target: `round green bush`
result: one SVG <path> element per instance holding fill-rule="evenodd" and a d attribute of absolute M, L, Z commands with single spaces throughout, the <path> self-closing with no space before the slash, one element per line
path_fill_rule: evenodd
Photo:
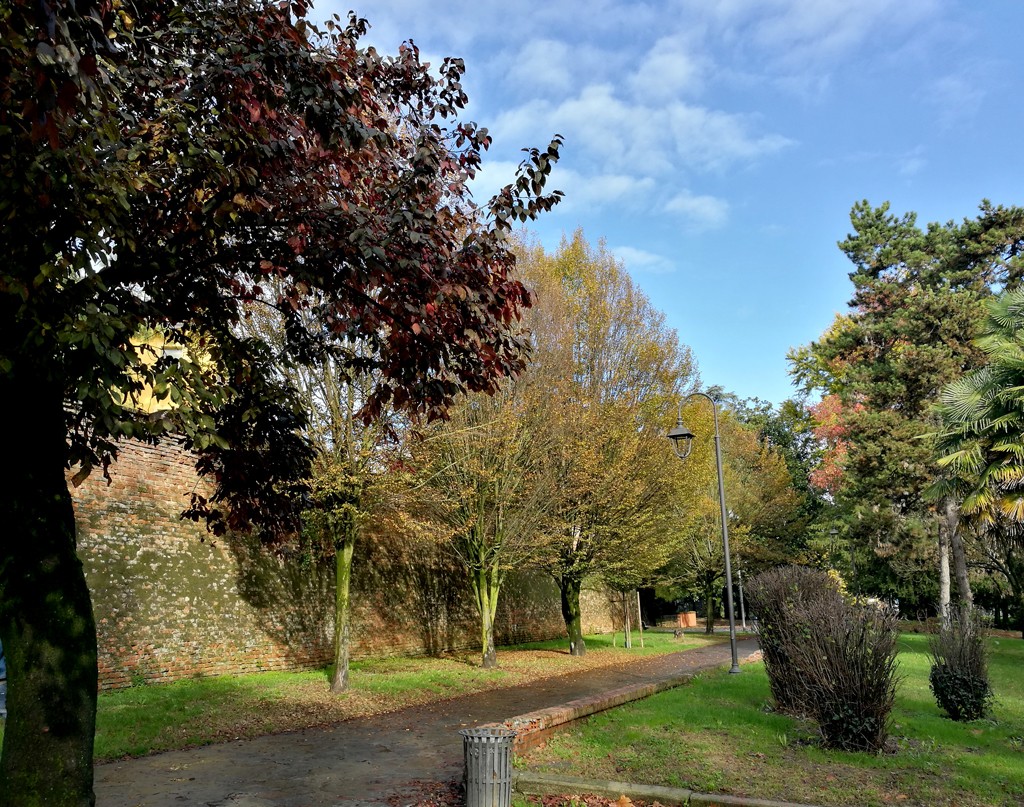
<path fill-rule="evenodd" d="M 930 687 L 939 705 L 951 719 L 958 721 L 969 721 L 979 719 L 986 715 L 990 707 L 993 695 L 987 678 L 941 663 L 932 665 L 929 679 Z"/>

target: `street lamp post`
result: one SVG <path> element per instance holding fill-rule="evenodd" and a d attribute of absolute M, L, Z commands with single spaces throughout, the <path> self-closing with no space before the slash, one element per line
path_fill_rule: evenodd
<path fill-rule="evenodd" d="M 731 565 L 721 453 L 717 403 L 708 393 L 696 392 L 688 396 L 679 406 L 676 426 L 667 435 L 672 442 L 676 456 L 681 460 L 687 459 L 691 453 L 694 436 L 683 424 L 681 414 L 683 404 L 697 396 L 707 399 L 712 404 L 715 430 L 715 451 L 725 564 L 727 609 L 729 626 L 732 666 L 729 672 L 737 675 L 740 671 L 737 652 L 735 619 L 733 600 Z"/>

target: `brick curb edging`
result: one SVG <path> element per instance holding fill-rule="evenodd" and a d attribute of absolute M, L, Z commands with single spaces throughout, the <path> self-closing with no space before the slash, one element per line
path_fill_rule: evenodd
<path fill-rule="evenodd" d="M 487 727 L 504 727 L 517 732 L 513 744 L 513 752 L 519 754 L 536 747 L 558 729 L 590 715 L 688 683 L 693 677 L 692 672 L 670 676 L 647 684 L 631 684 L 605 691 L 597 695 L 585 696 L 560 705 L 539 710 L 512 717 L 497 723 L 486 724 Z"/>
<path fill-rule="evenodd" d="M 594 780 L 551 774 L 517 771 L 513 778 L 513 789 L 525 795 L 538 795 L 543 796 L 573 794 L 590 794 L 612 799 L 625 795 L 632 799 L 659 802 L 664 805 L 673 805 L 677 807 L 688 807 L 692 805 L 703 805 L 710 807 L 817 807 L 812 805 L 727 795 L 704 794 L 685 789 L 602 780 Z"/>

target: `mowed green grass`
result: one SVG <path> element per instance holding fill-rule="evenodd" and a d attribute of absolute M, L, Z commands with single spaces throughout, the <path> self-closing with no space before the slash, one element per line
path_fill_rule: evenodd
<path fill-rule="evenodd" d="M 927 637 L 907 634 L 901 638 L 900 671 L 902 678 L 891 728 L 896 752 L 877 755 L 825 751 L 818 746 L 815 726 L 770 711 L 768 682 L 761 664 L 745 666 L 740 676 L 719 672 L 702 675 L 691 684 L 599 715 L 555 738 L 517 763 L 530 768 L 580 776 L 689 788 L 697 791 L 828 805 L 944 805 L 961 807 L 1024 804 L 1024 642 L 1019 639 L 990 639 L 990 673 L 996 699 L 991 718 L 960 725 L 942 716 L 928 687 Z"/>
<path fill-rule="evenodd" d="M 268 672 L 248 675 L 205 677 L 158 685 L 142 685 L 98 695 L 95 759 L 109 760 L 336 723 L 350 718 L 363 717 L 488 689 L 511 686 L 577 670 L 626 663 L 640 656 L 656 655 L 704 645 L 713 640 L 695 634 L 678 639 L 669 634 L 645 636 L 645 648 L 623 649 L 621 633 L 614 643 L 611 636 L 586 636 L 589 653 L 582 660 L 568 656 L 566 639 L 498 649 L 499 668 L 486 671 L 479 666 L 479 654 L 469 651 L 440 657 L 365 659 L 350 664 L 350 689 L 339 696 L 328 692 L 328 669 L 305 672 Z M 4 732 L 0 722 L 0 743 Z"/>

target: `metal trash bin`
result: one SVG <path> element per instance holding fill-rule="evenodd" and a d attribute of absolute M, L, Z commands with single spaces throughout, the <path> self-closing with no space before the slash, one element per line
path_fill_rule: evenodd
<path fill-rule="evenodd" d="M 466 806 L 471 807 L 511 807 L 512 775 L 512 754 L 515 732 L 504 727 L 462 729 L 458 732 L 464 739 Z"/>

